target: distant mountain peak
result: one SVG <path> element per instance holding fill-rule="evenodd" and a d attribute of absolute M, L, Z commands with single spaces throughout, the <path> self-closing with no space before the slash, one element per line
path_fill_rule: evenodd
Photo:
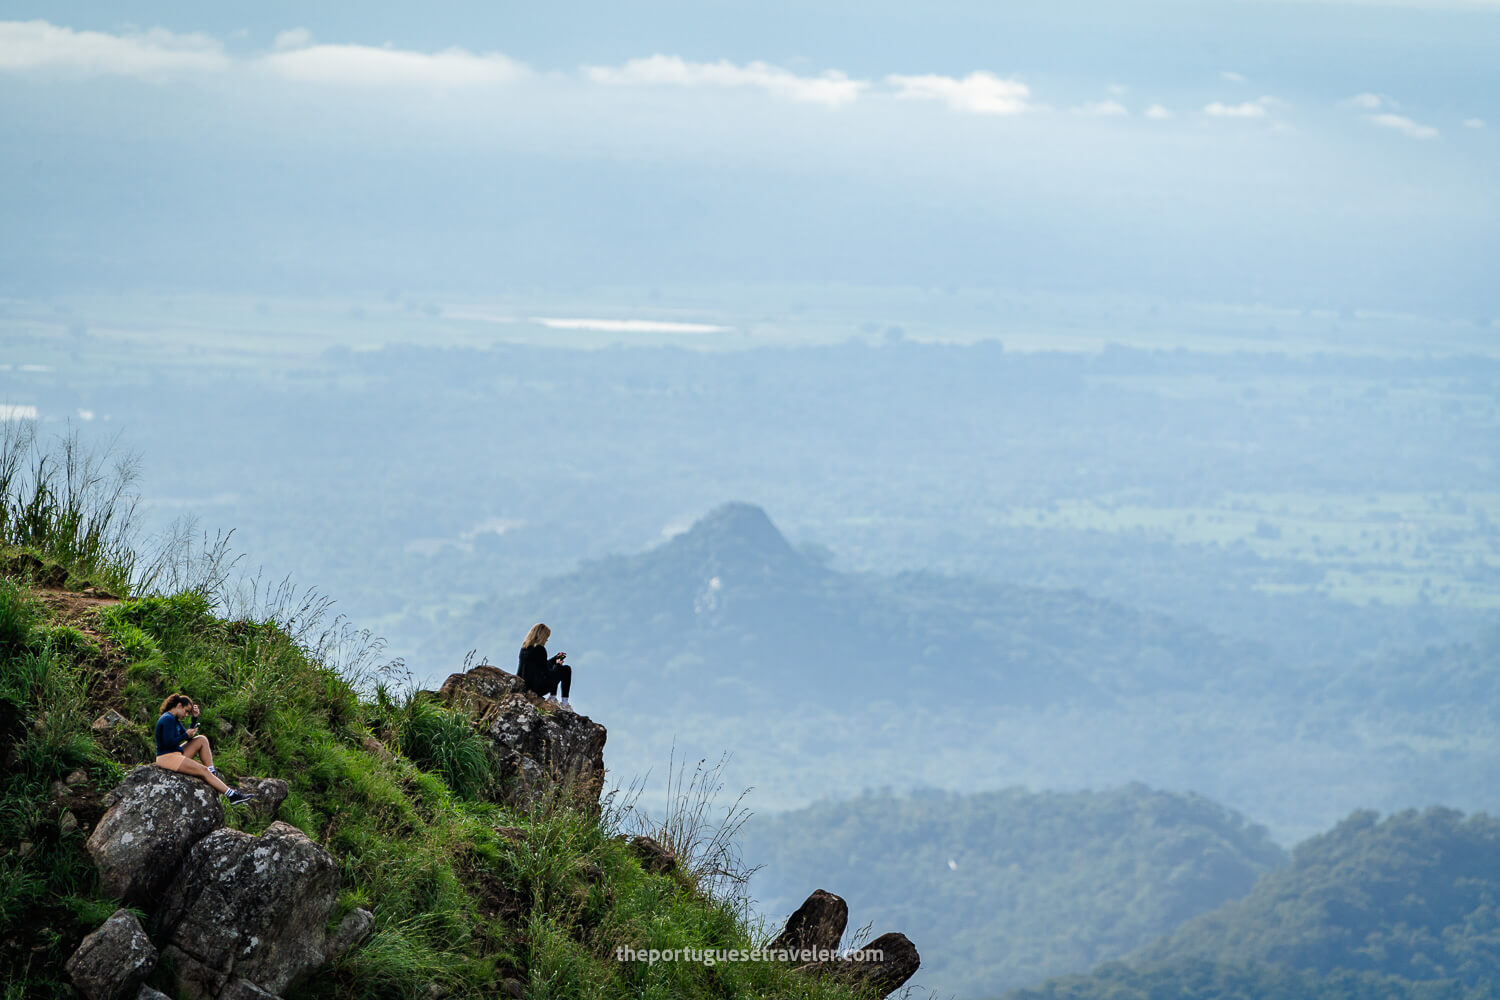
<path fill-rule="evenodd" d="M 689 532 L 726 532 L 748 538 L 759 536 L 765 540 L 786 544 L 785 540 L 762 507 L 742 501 L 731 501 L 718 506 L 694 523 Z"/>
<path fill-rule="evenodd" d="M 692 554 L 727 569 L 744 568 L 763 569 L 801 560 L 799 556 L 762 508 L 746 502 L 730 502 L 717 507 L 699 520 L 686 532 L 670 541 L 669 547 Z"/>

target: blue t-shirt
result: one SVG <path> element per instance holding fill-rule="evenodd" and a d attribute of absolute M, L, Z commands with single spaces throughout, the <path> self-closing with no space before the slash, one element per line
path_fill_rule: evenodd
<path fill-rule="evenodd" d="M 186 730 L 175 716 L 169 712 L 163 714 L 156 723 L 154 732 L 157 756 L 180 752 L 182 746 L 189 738 Z"/>

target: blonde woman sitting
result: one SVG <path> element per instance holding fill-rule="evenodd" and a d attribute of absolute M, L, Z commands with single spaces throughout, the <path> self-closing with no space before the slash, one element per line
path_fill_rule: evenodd
<path fill-rule="evenodd" d="M 572 670 L 564 661 L 567 654 L 560 652 L 549 658 L 545 644 L 552 633 L 546 624 L 538 623 L 529 630 L 519 653 L 517 672 L 529 692 L 555 702 L 559 686 L 561 690 L 561 707 L 571 709 L 569 698 Z"/>

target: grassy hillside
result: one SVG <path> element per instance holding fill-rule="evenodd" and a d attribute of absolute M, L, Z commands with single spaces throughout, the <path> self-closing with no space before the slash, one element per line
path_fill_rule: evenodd
<path fill-rule="evenodd" d="M 936 792 L 870 794 L 749 821 L 741 838 L 747 861 L 765 865 L 753 884 L 765 912 L 780 915 L 798 904 L 803 886 L 823 879 L 847 898 L 855 911 L 881 926 L 925 928 L 923 982 L 961 997 L 984 996 L 1120 957 L 1196 915 L 1247 893 L 1260 875 L 1286 861 L 1263 828 L 1199 796 L 1169 794 L 1134 785 L 1106 792 L 1033 793 L 1020 789 L 964 795 Z"/>
<path fill-rule="evenodd" d="M 85 843 L 90 812 L 55 801 L 52 783 L 81 768 L 88 780 L 70 796 L 94 799 L 150 754 L 150 727 L 165 694 L 186 690 L 205 708 L 201 728 L 213 738 L 217 763 L 226 776 L 279 776 L 292 784 L 280 814 L 337 857 L 344 878 L 341 910 L 363 905 L 375 913 L 376 929 L 369 941 L 303 987 L 296 998 L 477 997 L 516 992 L 531 998 L 633 997 L 847 997 L 848 989 L 807 980 L 771 963 L 633 965 L 615 961 L 615 948 L 746 948 L 753 933 L 734 907 L 699 893 L 690 876 L 650 874 L 615 836 L 623 817 L 613 809 L 592 817 L 562 807 L 519 814 L 485 800 L 491 776 L 486 748 L 468 722 L 426 700 L 379 689 L 364 692 L 317 648 L 319 602 L 230 620 L 215 615 L 202 593 L 145 594 L 118 601 L 82 590 L 101 567 L 70 563 L 64 537 L 75 528 L 42 510 L 24 549 L 0 548 L 0 626 L 0 757 L 0 987 L 6 1000 L 71 994 L 61 967 L 81 939 L 118 905 L 102 894 Z M 6 494 L 0 513 L 0 537 L 13 541 L 14 515 L 25 499 Z M 89 724 L 105 708 L 118 709 L 128 723 L 99 734 Z M 129 568 L 116 561 L 103 567 L 114 591 L 123 591 Z M 253 831 L 268 824 L 230 809 L 230 822 Z"/>
<path fill-rule="evenodd" d="M 1247 896 L 1188 922 L 1174 934 L 1137 952 L 1129 966 L 1117 964 L 1013 994 L 1015 1000 L 1130 1000 L 1161 997 L 1297 997 L 1383 1000 L 1388 997 L 1441 1000 L 1488 1000 L 1500 994 L 1500 821 L 1482 814 L 1466 817 L 1452 810 L 1435 808 L 1423 812 L 1407 811 L 1380 820 L 1375 813 L 1359 812 L 1328 832 L 1296 847 L 1291 865 L 1264 876 Z"/>

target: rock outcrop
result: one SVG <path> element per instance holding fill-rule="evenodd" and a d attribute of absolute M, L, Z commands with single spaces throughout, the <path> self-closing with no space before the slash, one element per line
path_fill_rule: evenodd
<path fill-rule="evenodd" d="M 179 879 L 179 887 L 154 920 L 165 935 L 162 955 L 173 967 L 179 995 L 191 999 L 220 997 L 240 979 L 272 995 L 280 994 L 330 958 L 331 941 L 346 951 L 369 927 L 370 914 L 356 910 L 333 935 L 325 935 L 325 926 L 337 900 L 341 881 L 336 861 L 293 826 L 276 821 L 258 838 L 233 829 L 216 829 L 191 849 Z"/>
<path fill-rule="evenodd" d="M 216 793 L 203 781 L 148 765 L 135 768 L 104 800 L 105 811 L 86 843 L 98 868 L 104 892 L 134 906 L 149 908 L 157 900 L 164 885 L 174 876 L 192 846 L 223 823 L 223 808 Z"/>
<path fill-rule="evenodd" d="M 451 705 L 457 705 L 468 699 L 491 702 L 497 702 L 510 694 L 524 694 L 525 687 L 519 676 L 488 664 L 482 664 L 467 671 L 450 675 L 439 690 L 439 697 Z"/>
<path fill-rule="evenodd" d="M 158 952 L 134 915 L 128 910 L 120 909 L 110 916 L 101 926 L 86 937 L 64 966 L 79 993 L 87 1000 L 135 1000 L 143 982 L 157 963 Z"/>
<path fill-rule="evenodd" d="M 796 967 L 796 972 L 816 976 L 834 976 L 858 989 L 872 991 L 883 999 L 907 982 L 920 966 L 920 958 L 914 945 L 902 933 L 887 933 L 847 955 L 806 962 Z M 789 918 L 782 932 L 765 947 L 769 950 L 783 950 L 795 953 L 838 951 L 847 923 L 848 909 L 846 902 L 838 895 L 819 889 L 813 892 Z"/>
<path fill-rule="evenodd" d="M 869 990 L 882 999 L 900 988 L 920 967 L 920 959 L 914 944 L 901 933 L 887 933 L 866 944 L 855 953 L 867 956 L 862 958 L 851 957 L 805 964 L 796 970 L 805 974 L 834 976 L 860 990 Z"/>
<path fill-rule="evenodd" d="M 451 707 L 468 712 L 492 747 L 498 767 L 501 803 L 525 810 L 539 805 L 553 795 L 559 795 L 571 805 L 596 811 L 605 778 L 603 751 L 607 736 L 607 729 L 585 716 L 544 704 L 526 693 L 520 677 L 495 667 L 483 664 L 464 673 L 450 675 L 436 695 Z"/>
<path fill-rule="evenodd" d="M 498 704 L 488 716 L 481 731 L 495 748 L 504 803 L 524 810 L 535 807 L 553 795 L 559 795 L 571 805 L 591 811 L 597 810 L 605 775 L 603 751 L 608 731 L 587 717 L 565 710 L 544 711 L 525 697 L 512 697 Z"/>
<path fill-rule="evenodd" d="M 237 786 L 241 791 L 256 796 L 251 802 L 245 804 L 244 808 L 251 814 L 263 818 L 271 818 L 275 816 L 281 804 L 288 797 L 290 789 L 287 782 L 281 779 L 273 778 L 245 777 L 238 781 Z"/>
<path fill-rule="evenodd" d="M 810 950 L 837 951 L 847 926 L 848 914 L 847 903 L 841 896 L 817 888 L 789 918 L 782 932 L 766 946 L 771 949 L 799 951 Z"/>
<path fill-rule="evenodd" d="M 325 929 L 338 901 L 341 878 L 336 860 L 293 826 L 275 821 L 258 837 L 222 826 L 223 810 L 215 793 L 200 780 L 148 765 L 135 769 L 106 798 L 109 807 L 88 842 L 106 890 L 150 911 L 150 937 L 128 910 L 120 910 L 81 944 L 67 967 L 86 1000 L 121 1000 L 158 995 L 140 984 L 158 960 L 157 944 L 179 1000 L 273 1000 L 314 970 L 358 945 L 371 932 L 374 917 L 362 908 L 349 913 L 331 934 Z M 254 804 L 269 817 L 289 793 L 286 781 L 245 777 L 239 784 L 261 796 Z"/>

